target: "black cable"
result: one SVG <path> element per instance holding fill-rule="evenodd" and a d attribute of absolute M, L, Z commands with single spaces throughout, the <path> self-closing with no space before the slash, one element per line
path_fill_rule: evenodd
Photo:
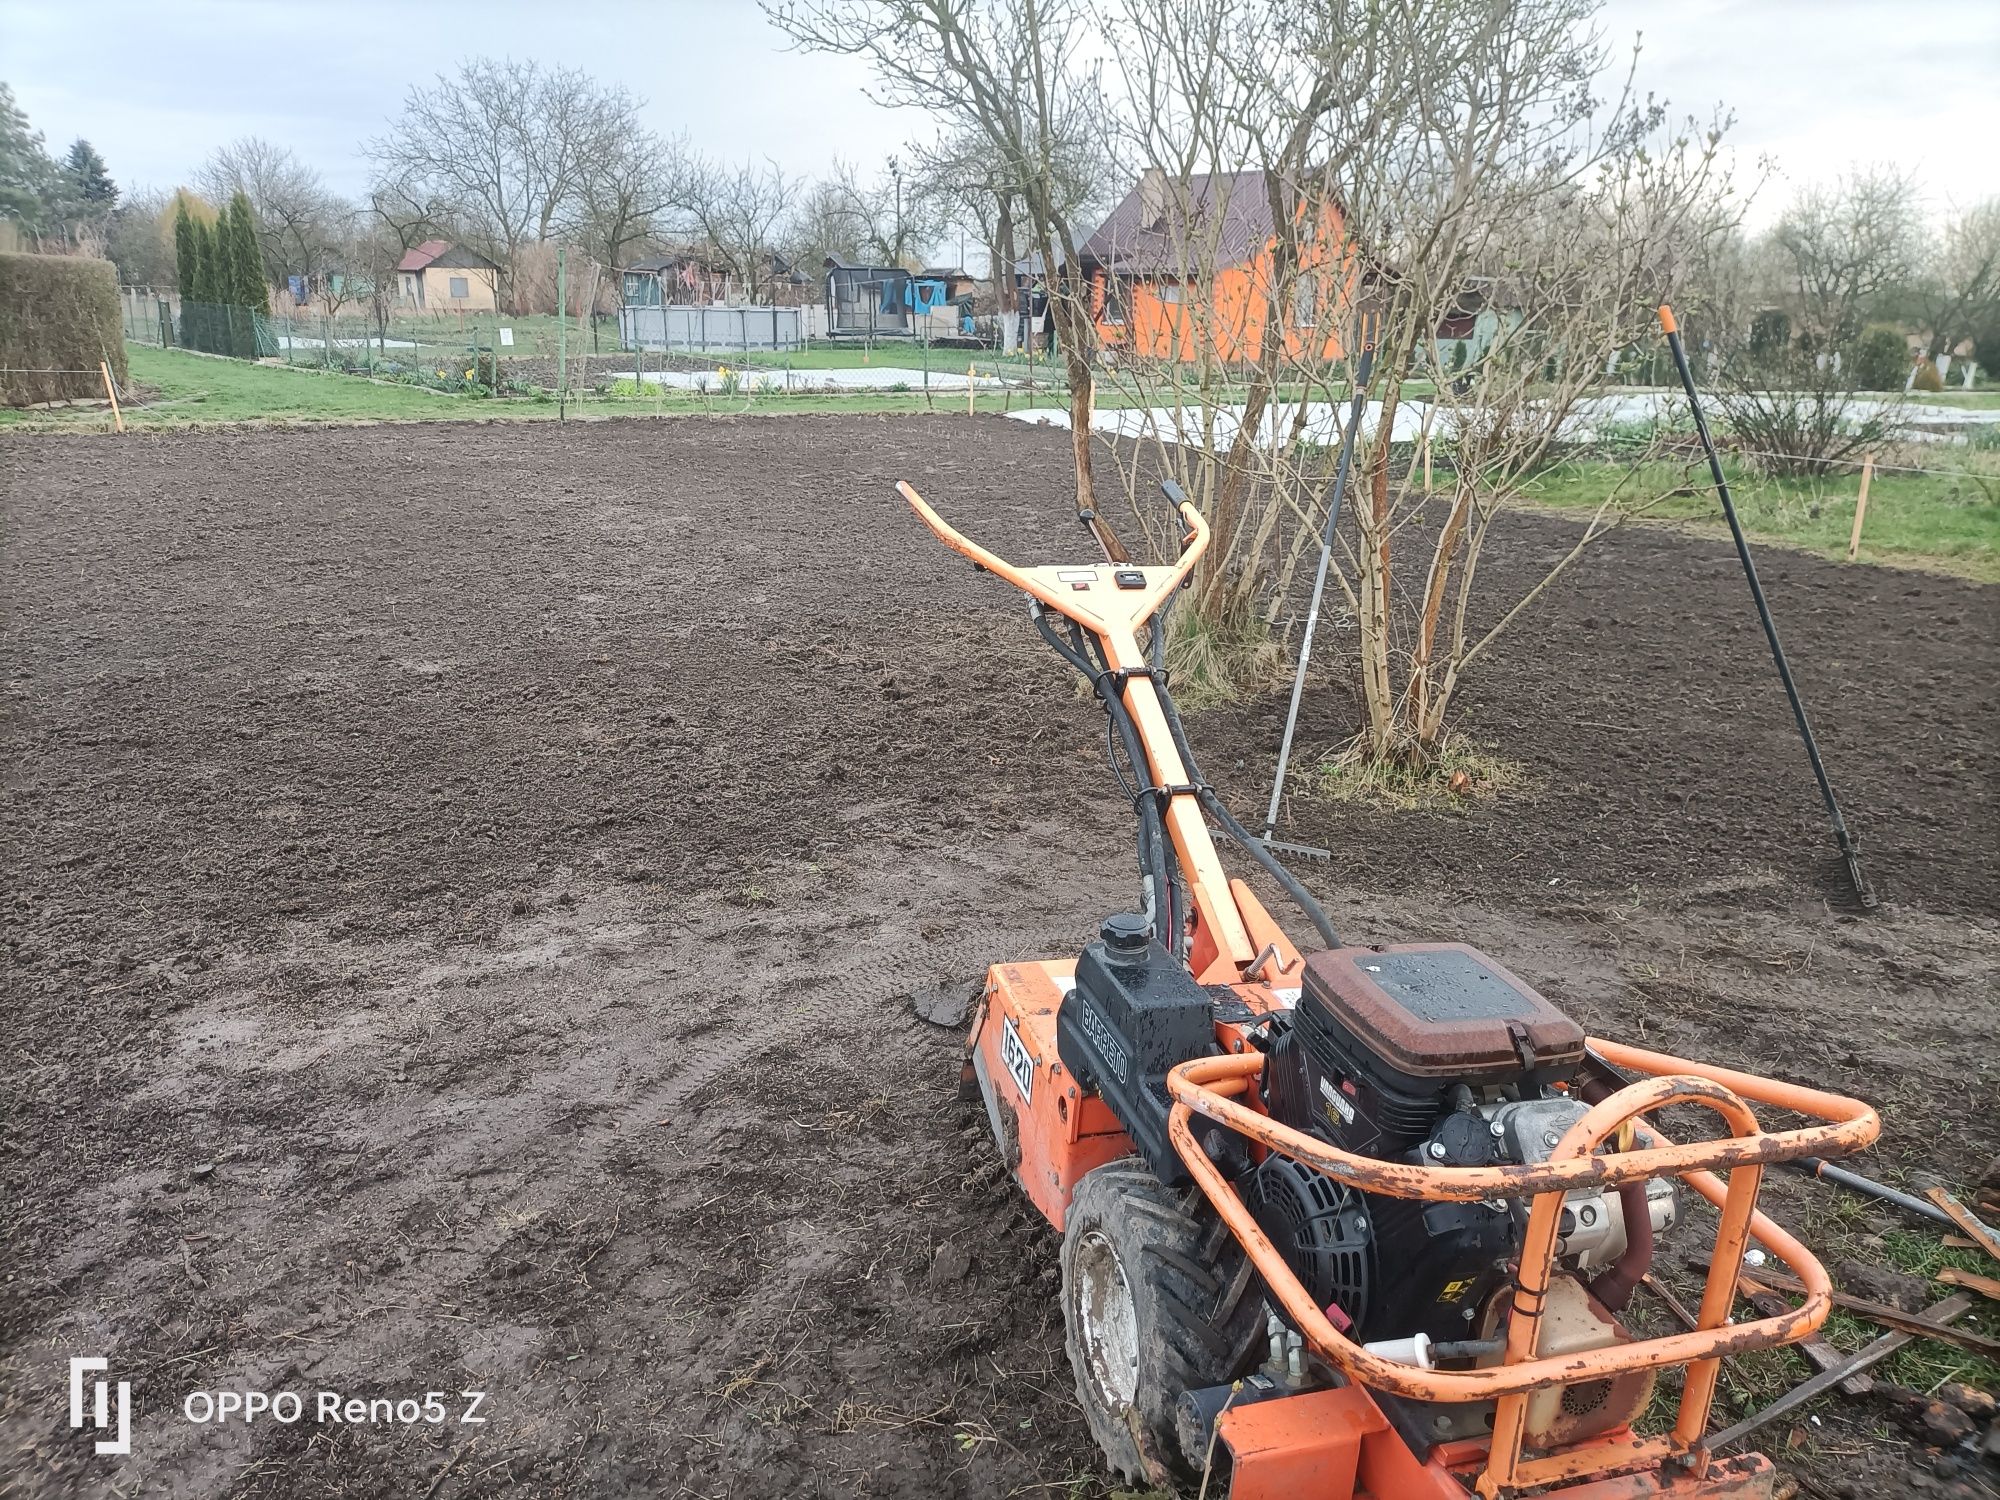
<path fill-rule="evenodd" d="M 1107 760 L 1116 780 L 1128 801 L 1136 802 L 1141 793 L 1127 779 L 1118 758 L 1116 746 L 1116 728 L 1108 712 L 1106 718 L 1106 745 Z"/>
<path fill-rule="evenodd" d="M 1104 692 L 1103 676 L 1081 649 L 1066 642 L 1049 622 L 1049 611 L 1038 603 L 1031 608 L 1032 619 L 1047 643 L 1094 687 L 1114 725 L 1143 788 L 1133 801 L 1138 820 L 1139 863 L 1142 873 L 1152 882 L 1156 937 L 1172 956 L 1182 958 L 1185 940 L 1174 899 L 1175 891 L 1168 869 L 1168 843 L 1157 798 L 1144 794 L 1151 784 L 1138 731 L 1122 701 Z"/>
<path fill-rule="evenodd" d="M 1234 817 L 1201 774 L 1176 707 L 1169 692 L 1162 690 L 1158 695 L 1174 742 L 1190 780 L 1198 788 L 1197 797 L 1203 808 L 1270 874 L 1317 930 L 1324 942 L 1335 949 L 1344 945 L 1322 906 L 1272 853 Z"/>

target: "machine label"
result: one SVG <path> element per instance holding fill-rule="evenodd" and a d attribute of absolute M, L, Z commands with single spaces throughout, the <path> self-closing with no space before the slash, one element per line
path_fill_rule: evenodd
<path fill-rule="evenodd" d="M 1337 1114 L 1344 1123 L 1351 1125 L 1355 1118 L 1355 1111 L 1353 1106 L 1332 1083 L 1329 1079 L 1322 1077 L 1319 1083 L 1319 1090 L 1326 1104 L 1332 1112 Z"/>
<path fill-rule="evenodd" d="M 1003 1016 L 1000 1050 L 1001 1060 L 1015 1082 L 1025 1101 L 1031 1101 L 1034 1063 L 1021 1040 L 1013 1018 L 1009 1016 Z"/>
<path fill-rule="evenodd" d="M 1081 1028 L 1097 1049 L 1105 1065 L 1122 1084 L 1128 1081 L 1129 1060 L 1124 1049 L 1103 1020 L 1089 1004 L 1076 1006 L 1076 1014 Z"/>

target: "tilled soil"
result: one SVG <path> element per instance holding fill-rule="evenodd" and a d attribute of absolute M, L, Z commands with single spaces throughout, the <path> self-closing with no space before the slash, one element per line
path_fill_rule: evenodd
<path fill-rule="evenodd" d="M 966 529 L 1026 561 L 1082 555 L 1066 498 L 1066 437 L 995 419 L 870 417 L 386 428 L 11 441 L 4 446 L 9 1113 L 3 1147 L 8 1273 L 0 1309 L 0 1485 L 28 1495 L 1000 1496 L 1095 1487 L 1096 1457 L 1074 1408 L 1051 1280 L 1055 1247 L 1001 1184 L 954 1104 L 958 1038 L 912 1018 L 910 994 L 974 983 L 990 960 L 1071 951 L 1131 895 L 1126 817 L 1102 765 L 1102 728 L 1006 594 L 923 534 L 890 487 L 908 477 Z M 1996 1152 L 1995 591 L 1966 583 L 1765 553 L 1765 578 L 1884 908 L 1864 918 L 1842 896 L 1813 788 L 1727 546 L 1651 530 L 1613 536 L 1499 645 L 1465 691 L 1465 729 L 1524 768 L 1511 790 L 1454 816 L 1294 797 L 1286 833 L 1338 852 L 1305 871 L 1353 938 L 1463 937 L 1489 950 L 1599 1031 L 1861 1093 L 1886 1116 L 1874 1169 L 1965 1179 Z M 182 1398 L 223 1388 L 446 1402 L 445 1421 L 190 1423 Z M 1261 806 L 1283 701 L 1198 718 L 1205 768 L 1242 811 Z M 134 1388 L 133 1456 L 98 1459 L 66 1421 L 67 1358 L 98 1353 Z M 1865 1418 L 1841 1414 L 1788 1460 L 1858 1495 L 1918 1484 Z M 1569 522 L 1521 516 L 1482 566 L 1495 608 L 1572 542 Z M 1303 733 L 1316 754 L 1351 731 L 1350 634 L 1336 621 Z M 1830 1222 L 1818 1190 L 1776 1184 L 1779 1207 Z M 1892 1223 L 1871 1213 L 1845 1219 L 1845 1244 Z"/>

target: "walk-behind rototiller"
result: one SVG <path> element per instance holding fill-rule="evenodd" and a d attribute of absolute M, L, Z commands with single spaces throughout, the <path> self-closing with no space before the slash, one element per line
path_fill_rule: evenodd
<path fill-rule="evenodd" d="M 1100 517 L 1085 516 L 1110 561 L 1103 565 L 1017 567 L 963 537 L 904 484 L 900 492 L 944 543 L 1028 595 L 1033 625 L 1102 699 L 1138 819 L 1139 911 L 1110 916 L 1078 959 L 995 964 L 975 1010 L 966 1069 L 1010 1173 L 1063 1238 L 1061 1261 L 1068 1348 L 1089 1425 L 1113 1469 L 1128 1479 L 1250 1500 L 1448 1500 L 1534 1493 L 1577 1499 L 1770 1496 L 1775 1471 L 1763 1456 L 1712 1453 L 1704 1438 L 1721 1358 L 1807 1338 L 1828 1315 L 1830 1281 L 1807 1249 L 1754 1208 L 1765 1166 L 1854 1152 L 1879 1133 L 1873 1110 L 1839 1096 L 1595 1039 L 1493 960 L 1457 942 L 1346 946 L 1319 905 L 1224 806 L 1197 770 L 1162 669 L 1167 611 L 1210 536 L 1197 510 L 1169 485 L 1187 534 L 1172 566 L 1128 565 Z M 1706 1284 L 1689 1331 L 1644 1338 L 1620 1320 L 1676 1210 L 1676 1180 L 1720 1210 Z M 1326 945 L 1303 955 L 1246 885 L 1223 871 L 1208 820 L 1269 871 Z M 1806 1292 L 1784 1315 L 1732 1322 L 1737 1273 L 1752 1240 L 1790 1267 Z M 1646 1118 L 1674 1106 L 1719 1116 L 1721 1138 L 1675 1145 Z M 1823 1122 L 1773 1132 L 1759 1128 L 1753 1102 Z"/>

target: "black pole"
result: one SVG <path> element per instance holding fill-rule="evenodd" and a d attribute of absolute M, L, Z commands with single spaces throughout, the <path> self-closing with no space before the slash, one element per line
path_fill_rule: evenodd
<path fill-rule="evenodd" d="M 1835 1183 L 1859 1194 L 1885 1202 L 1950 1229 L 1958 1228 L 1957 1221 L 1933 1204 L 1816 1157 L 1803 1157 L 1785 1164 L 1793 1170 Z"/>
<path fill-rule="evenodd" d="M 1817 743 L 1790 669 L 1701 407 L 1674 314 L 1669 306 L 1660 306 L 1659 318 L 1687 396 L 1721 504 L 1781 681 L 1785 691 L 1831 823 L 1833 834 L 1857 896 L 1864 907 L 1873 907 L 1877 900 L 1861 871 L 1854 845 L 1818 750 Z"/>

